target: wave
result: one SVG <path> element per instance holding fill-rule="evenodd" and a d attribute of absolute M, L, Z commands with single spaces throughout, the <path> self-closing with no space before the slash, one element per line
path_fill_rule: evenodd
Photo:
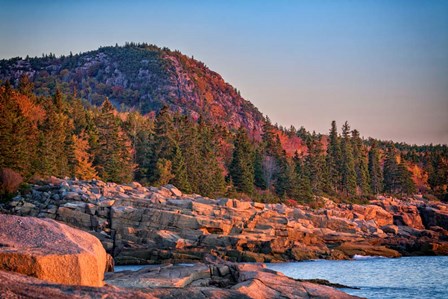
<path fill-rule="evenodd" d="M 361 255 L 354 255 L 352 259 L 357 260 L 374 259 L 382 258 L 386 258 L 388 257 L 380 256 L 373 256 L 365 255 L 367 256 Z"/>

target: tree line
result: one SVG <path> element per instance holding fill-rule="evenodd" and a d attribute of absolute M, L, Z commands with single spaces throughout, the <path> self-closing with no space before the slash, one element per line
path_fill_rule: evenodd
<path fill-rule="evenodd" d="M 135 180 L 150 185 L 173 184 L 186 193 L 196 193 L 207 196 L 234 196 L 246 194 L 252 198 L 265 201 L 273 201 L 291 199 L 301 202 L 312 203 L 316 195 L 335 196 L 351 200 L 364 196 L 386 193 L 403 195 L 422 191 L 441 195 L 446 194 L 448 171 L 448 154 L 446 146 L 430 146 L 423 150 L 419 147 L 404 147 L 393 143 L 361 138 L 359 131 L 351 129 L 348 123 L 344 123 L 340 135 L 334 120 L 328 135 L 312 134 L 302 128 L 297 131 L 292 129 L 287 133 L 299 136 L 306 146 L 306 151 L 291 156 L 283 149 L 279 135 L 283 131 L 267 118 L 264 123 L 261 141 L 254 140 L 244 127 L 234 132 L 222 126 L 170 111 L 166 105 L 154 116 L 141 114 L 136 111 L 118 112 L 107 98 L 100 107 L 92 106 L 73 95 L 65 95 L 58 91 L 52 96 L 36 96 L 33 92 L 33 85 L 24 76 L 15 89 L 8 82 L 0 87 L 0 168 L 9 168 L 19 173 L 26 179 L 50 176 L 96 179 L 124 183 Z M 419 185 L 417 176 L 424 182 Z"/>

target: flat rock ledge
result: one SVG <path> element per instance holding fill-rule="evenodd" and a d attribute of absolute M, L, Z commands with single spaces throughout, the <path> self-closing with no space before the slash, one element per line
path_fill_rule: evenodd
<path fill-rule="evenodd" d="M 268 298 L 359 298 L 330 287 L 308 282 L 302 282 L 289 278 L 278 272 L 267 269 L 261 264 L 239 264 L 219 263 L 214 265 L 198 264 L 191 266 L 182 266 L 166 265 L 162 267 L 147 267 L 135 272 L 127 271 L 116 273 L 108 273 L 105 287 L 98 288 L 81 286 L 70 286 L 50 283 L 16 273 L 0 271 L 0 298 L 95 298 L 183 298 L 188 299 L 201 298 L 251 298 L 255 299 Z"/>

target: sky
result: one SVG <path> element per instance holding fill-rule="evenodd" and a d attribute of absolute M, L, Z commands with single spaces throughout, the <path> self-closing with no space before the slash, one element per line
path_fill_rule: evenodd
<path fill-rule="evenodd" d="M 371 0 L 247 1 L 227 0 L 201 1 L 83 1 L 34 1 L 0 0 L 0 59 L 21 56 L 40 56 L 44 53 L 63 55 L 97 49 L 98 47 L 132 42 L 145 42 L 180 51 L 203 62 L 239 90 L 244 98 L 249 100 L 274 122 L 287 127 L 291 125 L 320 133 L 328 133 L 332 119 L 337 121 L 339 129 L 346 120 L 364 136 L 413 144 L 448 143 L 448 0 Z"/>

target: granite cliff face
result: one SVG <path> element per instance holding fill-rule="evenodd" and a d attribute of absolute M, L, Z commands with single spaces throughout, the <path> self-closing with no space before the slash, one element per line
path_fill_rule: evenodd
<path fill-rule="evenodd" d="M 405 201 L 381 197 L 367 205 L 336 204 L 327 199 L 324 208 L 315 209 L 305 206 L 289 207 L 283 204 L 265 204 L 225 198 L 213 199 L 195 195 L 182 194 L 176 187 L 168 185 L 160 188 L 146 188 L 137 183 L 122 185 L 98 181 L 55 180 L 34 186 L 29 194 L 17 197 L 1 208 L 5 213 L 54 219 L 89 232 L 99 238 L 107 252 L 113 255 L 117 264 L 148 264 L 202 261 L 208 253 L 229 261 L 240 262 L 272 262 L 321 258 L 328 259 L 347 259 L 356 255 L 376 255 L 392 257 L 403 255 L 448 255 L 448 205 L 438 202 L 432 202 L 417 198 L 411 198 Z"/>

